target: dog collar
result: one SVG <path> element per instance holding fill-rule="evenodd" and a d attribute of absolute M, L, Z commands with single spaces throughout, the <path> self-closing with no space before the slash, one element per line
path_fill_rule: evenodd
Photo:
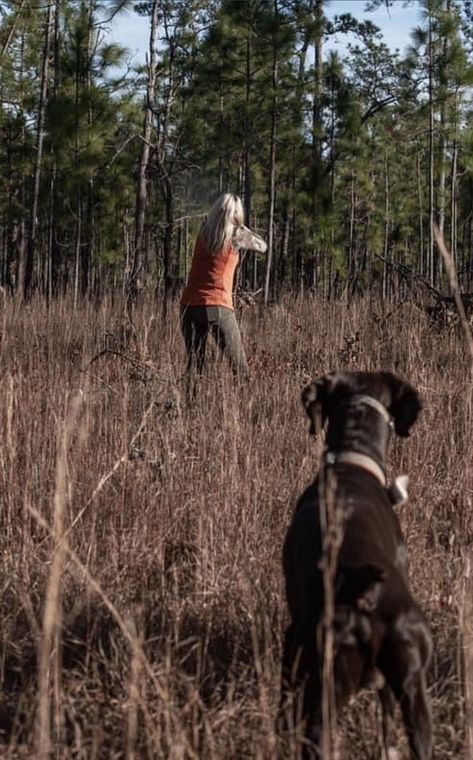
<path fill-rule="evenodd" d="M 327 451 L 325 454 L 325 463 L 330 466 L 340 463 L 345 464 L 351 464 L 360 467 L 364 469 L 374 476 L 380 483 L 384 487 L 386 487 L 387 480 L 384 472 L 380 465 L 373 459 L 367 455 L 353 451 L 347 451 L 339 452 Z"/>
<path fill-rule="evenodd" d="M 393 426 L 393 421 L 391 416 L 386 408 L 383 404 L 373 397 L 369 395 L 365 394 L 361 394 L 353 397 L 350 406 L 355 406 L 359 404 L 363 404 L 369 406 L 375 410 L 381 415 L 391 429 Z"/>

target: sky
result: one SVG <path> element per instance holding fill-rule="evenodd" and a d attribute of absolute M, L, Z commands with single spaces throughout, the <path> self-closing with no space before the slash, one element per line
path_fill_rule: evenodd
<path fill-rule="evenodd" d="M 365 13 L 366 0 L 330 0 L 326 5 L 326 13 L 329 18 L 346 13 L 350 13 L 358 19 L 368 19 L 381 28 L 385 43 L 393 49 L 399 48 L 402 53 L 410 43 L 410 32 L 419 22 L 419 8 L 417 3 L 408 7 L 404 7 L 404 0 L 394 0 L 393 6 L 388 11 L 384 5 L 374 13 Z M 123 45 L 129 49 L 129 60 L 132 65 L 138 65 L 144 62 L 148 44 L 149 28 L 149 20 L 131 12 L 125 12 L 115 19 L 111 28 L 109 38 Z M 329 49 L 337 49 L 342 53 L 347 41 L 346 35 L 340 35 L 328 44 Z"/>

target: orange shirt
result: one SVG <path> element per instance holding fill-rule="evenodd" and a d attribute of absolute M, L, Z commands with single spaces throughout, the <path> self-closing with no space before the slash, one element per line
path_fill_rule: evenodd
<path fill-rule="evenodd" d="M 196 240 L 192 262 L 187 284 L 182 294 L 181 305 L 188 305 L 224 306 L 233 310 L 232 293 L 234 275 L 239 259 L 239 255 L 231 246 L 225 251 L 220 251 L 212 254 L 208 253 L 203 237 L 200 233 Z"/>

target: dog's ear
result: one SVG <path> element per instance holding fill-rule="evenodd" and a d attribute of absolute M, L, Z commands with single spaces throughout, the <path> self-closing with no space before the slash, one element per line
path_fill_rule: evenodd
<path fill-rule="evenodd" d="M 332 376 L 327 375 L 312 382 L 303 389 L 301 396 L 302 403 L 311 422 L 309 430 L 309 434 L 316 436 L 323 426 L 328 412 L 327 404 L 329 394 L 333 388 L 334 381 Z"/>
<path fill-rule="evenodd" d="M 388 410 L 394 421 L 394 426 L 397 434 L 402 437 L 408 437 L 410 429 L 415 422 L 422 408 L 422 404 L 419 396 L 412 386 L 402 381 L 398 378 L 390 373 L 385 373 L 391 389 L 391 403 L 388 408 Z"/>

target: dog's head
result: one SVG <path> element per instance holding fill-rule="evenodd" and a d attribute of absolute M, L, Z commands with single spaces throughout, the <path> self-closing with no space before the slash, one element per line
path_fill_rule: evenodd
<path fill-rule="evenodd" d="M 360 395 L 368 395 L 381 403 L 392 418 L 396 432 L 400 437 L 408 437 L 410 429 L 416 420 L 422 406 L 419 396 L 412 386 L 389 372 L 332 372 L 314 381 L 303 389 L 301 399 L 311 422 L 309 433 L 316 435 L 321 429 L 325 421 L 335 407 L 340 404 L 349 404 L 350 398 Z"/>

